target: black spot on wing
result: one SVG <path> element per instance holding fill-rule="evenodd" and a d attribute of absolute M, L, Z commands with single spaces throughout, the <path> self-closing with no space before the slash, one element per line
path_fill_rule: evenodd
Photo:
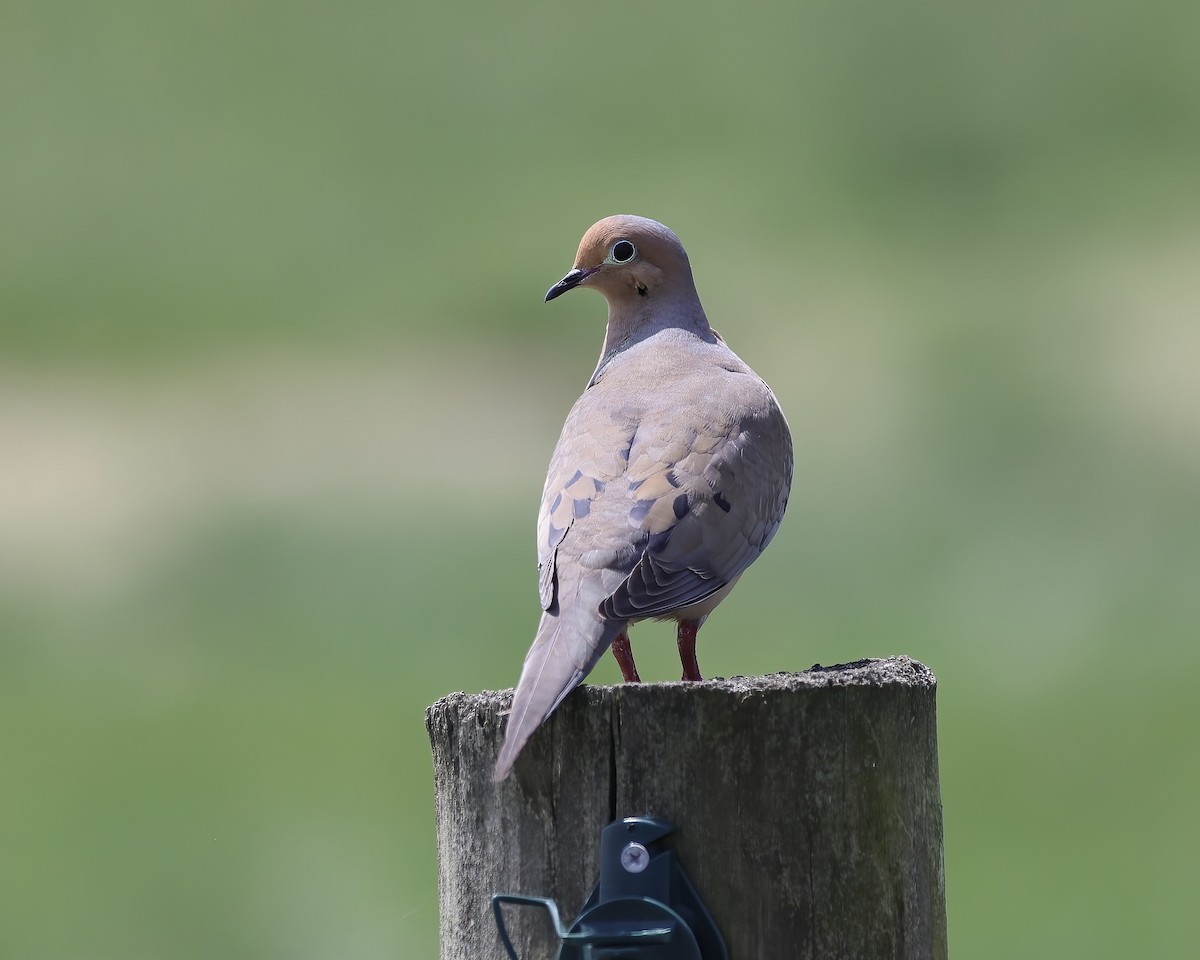
<path fill-rule="evenodd" d="M 687 515 L 689 509 L 688 498 L 687 494 L 680 494 L 673 500 L 673 509 L 676 519 L 681 519 Z"/>
<path fill-rule="evenodd" d="M 632 508 L 630 512 L 630 520 L 635 523 L 641 523 L 645 518 L 656 502 L 654 499 L 638 500 Z"/>
<path fill-rule="evenodd" d="M 713 501 L 723 511 L 727 513 L 731 511 L 731 506 L 720 491 L 714 494 Z"/>
<path fill-rule="evenodd" d="M 538 569 L 539 595 L 541 605 L 544 610 L 550 611 L 557 605 L 557 572 L 556 565 L 557 551 L 555 550 L 549 555 L 544 563 L 540 564 Z"/>

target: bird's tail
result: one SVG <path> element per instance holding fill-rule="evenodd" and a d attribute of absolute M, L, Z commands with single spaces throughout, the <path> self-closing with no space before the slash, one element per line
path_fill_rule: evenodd
<path fill-rule="evenodd" d="M 597 597 L 592 600 L 577 596 L 543 615 L 532 645 L 526 657 L 509 716 L 505 740 L 495 767 L 494 780 L 499 781 L 507 777 L 518 754 L 536 729 L 587 675 L 626 625 L 623 621 L 604 620 L 598 614 L 598 604 L 603 595 L 597 590 Z"/>

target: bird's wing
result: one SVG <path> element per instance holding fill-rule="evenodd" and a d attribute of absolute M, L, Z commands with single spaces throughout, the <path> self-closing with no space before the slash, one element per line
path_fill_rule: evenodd
<path fill-rule="evenodd" d="M 639 533 L 645 547 L 629 575 L 599 606 L 603 617 L 621 621 L 668 616 L 710 597 L 734 580 L 760 555 L 779 527 L 789 493 L 792 471 L 792 445 L 786 422 L 766 385 L 752 374 L 722 369 L 719 374 L 687 379 L 676 388 L 671 414 L 642 425 L 632 446 L 626 479 L 632 499 L 627 523 Z"/>
<path fill-rule="evenodd" d="M 537 528 L 540 600 L 544 611 L 515 691 L 504 743 L 494 772 L 497 780 L 505 778 L 522 746 L 547 716 L 582 681 L 624 627 L 624 623 L 600 616 L 600 604 L 625 577 L 637 559 L 636 531 L 629 529 L 622 519 L 625 506 L 623 477 L 636 424 L 623 417 L 611 415 L 606 390 L 591 388 L 572 408 L 550 462 Z"/>
<path fill-rule="evenodd" d="M 568 416 L 549 465 L 537 525 L 539 596 L 543 611 L 555 606 L 560 546 L 571 533 L 562 561 L 570 563 L 604 543 L 612 547 L 614 561 L 624 545 L 628 567 L 636 559 L 632 532 L 610 523 L 621 508 L 613 509 L 613 500 L 621 498 L 623 486 L 620 481 L 628 467 L 630 446 L 637 427 L 636 421 L 608 414 L 604 389 L 592 388 L 581 397 Z"/>

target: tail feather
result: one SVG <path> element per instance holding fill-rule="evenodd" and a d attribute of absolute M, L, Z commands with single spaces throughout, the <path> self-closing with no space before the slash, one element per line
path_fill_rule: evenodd
<path fill-rule="evenodd" d="M 562 701 L 589 673 L 624 627 L 624 622 L 603 620 L 595 613 L 585 613 L 573 605 L 573 609 L 554 614 L 544 613 L 535 638 L 526 657 L 509 716 L 505 740 L 495 767 L 494 780 L 499 781 L 507 777 L 518 754 L 534 732 Z"/>

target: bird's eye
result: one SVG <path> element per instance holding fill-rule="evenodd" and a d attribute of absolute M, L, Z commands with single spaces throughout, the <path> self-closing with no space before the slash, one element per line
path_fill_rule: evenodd
<path fill-rule="evenodd" d="M 632 260 L 636 254 L 636 249 L 633 243 L 627 240 L 618 240 L 612 247 L 610 251 L 610 257 L 614 263 L 626 263 Z"/>

